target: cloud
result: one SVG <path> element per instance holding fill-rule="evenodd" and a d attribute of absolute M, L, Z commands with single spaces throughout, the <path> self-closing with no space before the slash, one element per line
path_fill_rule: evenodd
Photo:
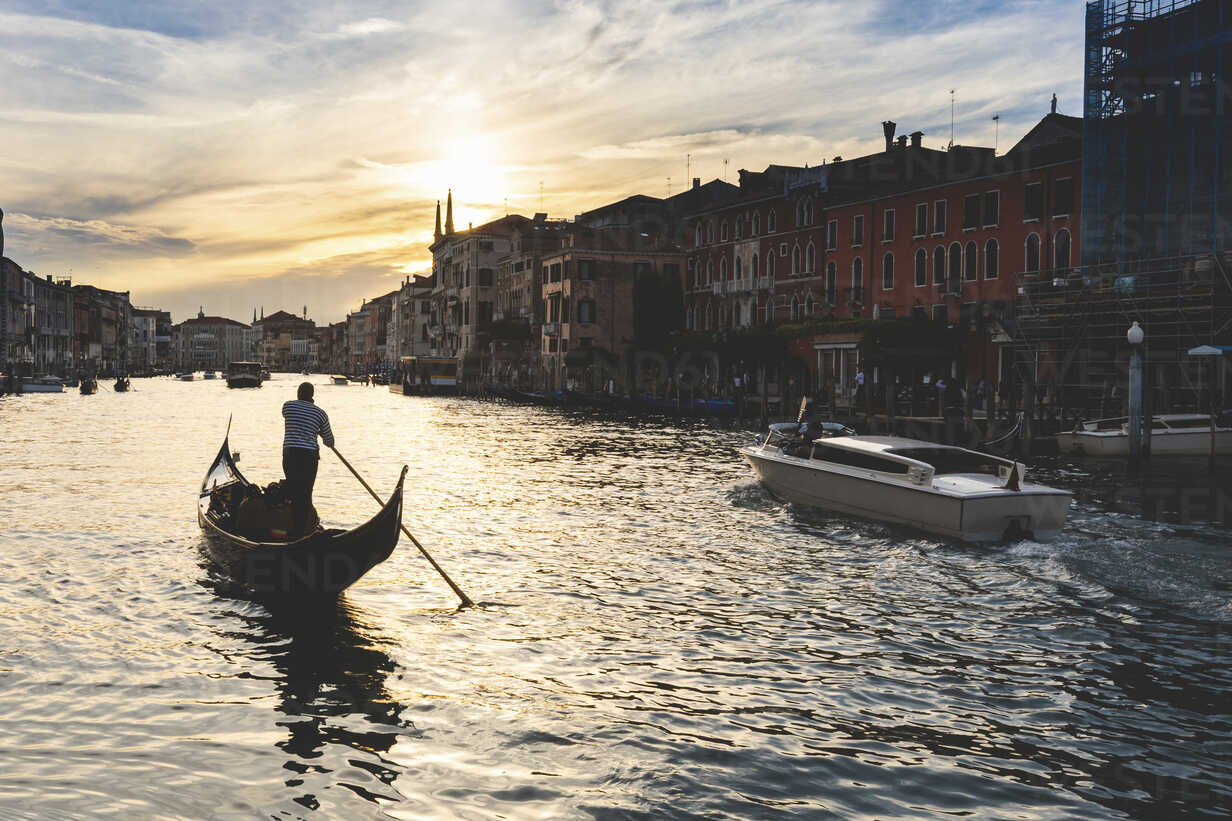
<path fill-rule="evenodd" d="M 350 272 L 331 279 L 358 287 L 365 270 L 378 282 L 425 259 L 435 203 L 452 187 L 458 224 L 499 216 L 504 210 L 569 216 L 634 193 L 661 194 L 683 188 L 691 177 L 735 179 L 737 169 L 809 163 L 878 149 L 883 118 L 897 120 L 901 132 L 923 129 L 927 145 L 949 141 L 952 87 L 957 141 L 991 145 L 998 111 L 1002 151 L 1043 115 L 1054 90 L 1066 112 L 1080 112 L 1083 9 L 1068 0 L 1036 0 L 1014 4 L 949 0 L 911 6 L 888 2 L 659 0 L 457 3 L 452 0 L 361 0 L 346 4 L 307 0 L 255 4 L 225 0 L 205 6 L 180 0 L 103 4 L 77 0 L 13 0 L 0 17 L 0 114 L 0 207 L 31 221 L 10 229 L 5 253 L 40 270 L 87 272 L 101 283 L 185 299 L 220 282 L 238 295 L 315 271 L 328 260 Z"/>

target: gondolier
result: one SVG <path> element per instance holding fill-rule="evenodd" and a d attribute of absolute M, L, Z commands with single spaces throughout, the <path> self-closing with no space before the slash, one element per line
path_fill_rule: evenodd
<path fill-rule="evenodd" d="M 284 403 L 282 413 L 285 423 L 283 450 L 283 468 L 292 504 L 293 519 L 292 532 L 293 537 L 301 536 L 306 532 L 312 509 L 312 494 L 319 462 L 318 436 L 329 447 L 333 447 L 334 439 L 327 414 L 313 402 L 314 389 L 312 383 L 304 382 L 299 385 L 296 399 Z"/>

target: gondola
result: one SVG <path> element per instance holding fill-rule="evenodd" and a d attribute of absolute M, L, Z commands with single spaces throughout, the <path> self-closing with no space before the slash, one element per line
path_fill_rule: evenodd
<path fill-rule="evenodd" d="M 131 384 L 129 378 L 126 376 L 118 376 L 114 385 L 114 392 L 125 392 L 129 391 Z"/>
<path fill-rule="evenodd" d="M 91 395 L 97 392 L 97 380 L 93 377 L 83 377 L 80 381 L 79 390 L 82 395 Z"/>
<path fill-rule="evenodd" d="M 237 469 L 226 437 L 203 482 L 199 496 L 198 521 L 205 534 L 206 551 L 215 565 L 227 575 L 256 593 L 293 596 L 330 596 L 341 592 L 390 556 L 398 541 L 401 519 L 404 481 L 407 469 L 404 465 L 395 489 L 381 510 L 370 520 L 350 530 L 319 528 L 298 540 L 281 542 L 255 541 L 227 530 L 229 514 L 216 491 L 230 489 L 245 491 L 252 486 Z"/>

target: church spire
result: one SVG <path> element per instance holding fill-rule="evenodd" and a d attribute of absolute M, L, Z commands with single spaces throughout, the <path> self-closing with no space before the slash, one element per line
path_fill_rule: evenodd
<path fill-rule="evenodd" d="M 441 218 L 441 209 L 439 199 L 436 202 L 435 229 L 434 234 L 434 241 L 440 239 L 442 235 Z"/>
<path fill-rule="evenodd" d="M 452 235 L 454 232 L 453 213 L 452 204 L 452 192 L 450 188 L 447 195 L 447 204 L 445 230 L 445 235 Z"/>

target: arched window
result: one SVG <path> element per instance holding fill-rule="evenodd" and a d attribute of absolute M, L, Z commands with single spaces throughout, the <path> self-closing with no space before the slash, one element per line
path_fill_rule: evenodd
<path fill-rule="evenodd" d="M 701 246 L 702 242 L 702 228 L 701 223 L 697 223 L 695 227 L 695 247 Z"/>
<path fill-rule="evenodd" d="M 713 234 L 713 221 L 707 221 L 706 226 L 706 243 L 713 243 L 714 239 Z"/>
<path fill-rule="evenodd" d="M 752 236 L 758 236 L 760 233 L 760 212 L 755 212 L 752 217 L 751 230 Z"/>
<path fill-rule="evenodd" d="M 793 248 L 791 262 L 791 273 L 794 275 L 798 275 L 801 270 L 801 254 L 799 245 L 795 245 Z"/>
<path fill-rule="evenodd" d="M 805 270 L 810 273 L 814 272 L 815 268 L 815 249 L 814 244 L 810 241 L 806 250 L 806 259 Z"/>
<path fill-rule="evenodd" d="M 852 297 L 853 303 L 862 303 L 863 299 L 862 287 L 863 283 L 863 263 L 861 257 L 857 257 L 853 260 L 852 267 Z"/>
<path fill-rule="evenodd" d="M 807 199 L 805 203 L 804 225 L 808 226 L 813 224 L 813 208 L 811 199 Z"/>
<path fill-rule="evenodd" d="M 751 257 L 751 278 L 755 280 L 759 277 L 759 256 L 754 252 Z"/>
<path fill-rule="evenodd" d="M 994 238 L 990 238 L 986 244 L 985 253 L 985 280 L 997 279 L 999 275 L 999 250 L 998 241 Z"/>
<path fill-rule="evenodd" d="M 960 286 L 962 271 L 962 250 L 959 243 L 953 242 L 949 248 L 948 286 L 951 291 L 957 292 Z"/>
<path fill-rule="evenodd" d="M 734 259 L 734 279 L 742 279 L 742 258 L 737 254 Z"/>
<path fill-rule="evenodd" d="M 733 307 L 732 320 L 732 327 L 739 327 L 742 323 L 742 307 L 740 303 L 736 303 Z"/>
<path fill-rule="evenodd" d="M 706 264 L 706 284 L 710 284 L 713 280 L 713 260 L 708 260 Z"/>
<path fill-rule="evenodd" d="M 795 322 L 800 320 L 800 306 L 796 296 L 793 295 L 791 300 L 790 313 L 791 321 Z"/>
<path fill-rule="evenodd" d="M 1026 240 L 1025 255 L 1025 271 L 1030 272 L 1038 272 L 1040 269 L 1040 238 L 1038 234 L 1031 233 Z"/>
<path fill-rule="evenodd" d="M 798 200 L 795 205 L 794 214 L 795 226 L 800 227 L 803 223 L 803 200 Z"/>
<path fill-rule="evenodd" d="M 964 279 L 970 281 L 976 280 L 978 272 L 978 247 L 974 241 L 969 241 L 965 248 L 965 256 Z"/>
<path fill-rule="evenodd" d="M 1068 269 L 1070 266 L 1070 232 L 1066 229 L 1061 229 L 1056 234 L 1054 240 L 1054 258 L 1055 256 L 1054 268 L 1059 269 Z"/>
<path fill-rule="evenodd" d="M 772 233 L 776 232 L 777 228 L 776 211 L 773 209 L 769 209 L 767 217 L 767 232 Z"/>
<path fill-rule="evenodd" d="M 938 246 L 934 249 L 933 260 L 933 284 L 938 285 L 942 285 L 945 281 L 946 255 L 944 247 Z"/>
<path fill-rule="evenodd" d="M 742 239 L 744 218 L 742 216 L 736 218 L 734 222 L 734 238 L 738 240 Z"/>
<path fill-rule="evenodd" d="M 775 255 L 773 249 L 767 252 L 766 261 L 765 276 L 768 278 L 773 279 L 775 275 Z"/>
<path fill-rule="evenodd" d="M 883 258 L 883 281 L 882 286 L 883 290 L 891 290 L 894 286 L 894 258 L 892 253 L 886 253 Z"/>
<path fill-rule="evenodd" d="M 720 231 L 720 241 L 724 242 L 728 241 L 729 233 L 729 228 L 728 224 L 726 220 L 721 222 Z"/>
<path fill-rule="evenodd" d="M 726 281 L 728 278 L 728 269 L 726 257 L 725 257 L 720 260 L 719 277 L 721 281 Z"/>
<path fill-rule="evenodd" d="M 927 254 L 923 248 L 917 250 L 915 257 L 914 283 L 917 287 L 927 285 Z"/>
<path fill-rule="evenodd" d="M 805 305 L 805 316 L 811 316 L 814 312 L 814 302 L 811 293 L 806 296 Z"/>
<path fill-rule="evenodd" d="M 825 300 L 827 304 L 832 306 L 836 304 L 837 277 L 836 276 L 836 263 L 833 261 L 829 261 L 826 268 L 825 285 Z"/>
<path fill-rule="evenodd" d="M 712 306 L 708 303 L 706 306 L 704 318 L 704 330 L 710 330 L 712 326 Z"/>

